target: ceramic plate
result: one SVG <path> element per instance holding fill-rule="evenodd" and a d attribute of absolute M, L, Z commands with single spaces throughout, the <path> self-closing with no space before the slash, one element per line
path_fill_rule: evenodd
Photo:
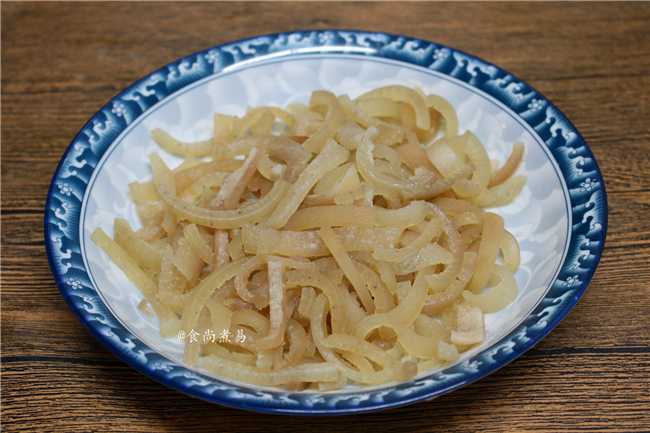
<path fill-rule="evenodd" d="M 595 272 L 604 244 L 607 219 L 606 197 L 603 180 L 591 151 L 573 125 L 541 94 L 501 68 L 449 47 L 402 36 L 352 31 L 314 31 L 268 35 L 219 46 L 185 57 L 158 70 L 127 88 L 92 117 L 69 146 L 54 175 L 46 204 L 45 231 L 48 256 L 55 279 L 71 309 L 96 338 L 121 359 L 149 377 L 185 393 L 223 405 L 260 411 L 301 414 L 336 414 L 378 410 L 430 399 L 475 381 L 513 360 L 545 336 L 572 308 Z M 447 98 L 458 111 L 461 132 L 471 129 L 485 145 L 491 158 L 506 159 L 515 140 L 525 141 L 526 153 L 518 172 L 529 177 L 526 186 L 512 203 L 490 211 L 503 215 L 507 229 L 520 241 L 522 264 L 516 275 L 519 293 L 511 307 L 486 316 L 487 338 L 481 346 L 463 354 L 455 364 L 421 374 L 409 381 L 367 388 L 351 387 L 332 392 L 288 392 L 233 382 L 185 365 L 182 360 L 182 343 L 176 339 L 161 339 L 157 319 L 145 316 L 137 307 L 143 296 L 89 236 L 100 225 L 111 236 L 114 217 L 126 217 L 133 226 L 140 226 L 127 185 L 131 182 L 151 178 L 147 155 L 156 150 L 172 168 L 181 161 L 159 149 L 148 132 L 159 127 L 182 140 L 191 141 L 211 137 L 213 112 L 243 115 L 248 106 L 273 105 L 282 107 L 293 101 L 308 102 L 312 90 L 324 89 L 354 97 L 375 87 L 394 84 L 415 86 Z"/>

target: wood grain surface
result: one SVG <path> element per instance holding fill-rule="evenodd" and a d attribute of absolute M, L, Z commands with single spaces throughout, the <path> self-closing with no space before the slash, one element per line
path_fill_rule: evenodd
<path fill-rule="evenodd" d="M 377 431 L 400 432 L 451 431 L 650 431 L 650 3 L 490 3 L 405 3 L 255 2 L 197 3 L 2 2 L 2 162 L 2 290 L 1 323 L 2 352 L 1 431 L 120 432 L 299 431 L 305 428 L 329 432 Z M 134 371 L 97 342 L 67 307 L 53 279 L 46 257 L 43 230 L 43 213 L 50 180 L 65 149 L 88 119 L 122 89 L 155 69 L 191 53 L 233 40 L 274 32 L 331 28 L 385 31 L 439 42 L 481 57 L 520 77 L 550 99 L 571 119 L 593 150 L 605 178 L 609 201 L 609 223 L 606 249 L 594 278 L 576 307 L 544 340 L 514 362 L 486 378 L 435 400 L 388 411 L 354 416 L 310 418 L 256 414 L 210 404 L 174 391 Z"/>

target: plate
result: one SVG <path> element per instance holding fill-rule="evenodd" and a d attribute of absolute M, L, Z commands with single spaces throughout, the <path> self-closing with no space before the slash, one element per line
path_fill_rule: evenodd
<path fill-rule="evenodd" d="M 355 31 L 330 30 L 275 34 L 239 41 L 201 51 L 163 67 L 130 86 L 96 113 L 73 140 L 58 166 L 49 190 L 45 216 L 45 237 L 50 266 L 59 287 L 70 308 L 95 337 L 122 360 L 149 377 L 190 395 L 227 406 L 266 412 L 301 414 L 341 414 L 390 408 L 437 397 L 483 377 L 518 357 L 546 335 L 571 310 L 593 276 L 604 246 L 607 221 L 606 195 L 603 180 L 593 155 L 575 127 L 544 96 L 508 72 L 475 57 L 449 47 L 403 36 Z M 520 291 L 512 305 L 498 313 L 486 315 L 487 341 L 463 355 L 458 362 L 438 370 L 427 371 L 406 382 L 364 388 L 352 386 L 333 392 L 290 392 L 244 384 L 225 379 L 183 364 L 181 341 L 159 337 L 157 318 L 148 318 L 137 307 L 142 295 L 107 256 L 89 239 L 92 232 L 99 225 L 111 235 L 114 217 L 126 217 L 133 226 L 140 226 L 127 184 L 151 176 L 147 155 L 156 150 L 172 168 L 181 161 L 160 149 L 148 132 L 159 127 L 186 142 L 210 137 L 213 112 L 242 115 L 248 106 L 272 105 L 283 106 L 294 101 L 308 102 L 312 90 L 324 89 L 354 97 L 370 89 L 389 84 L 418 85 L 426 92 L 438 94 L 448 99 L 457 109 L 461 132 L 470 128 L 484 143 L 491 158 L 506 159 L 513 141 L 522 140 L 528 145 L 519 172 L 528 176 L 528 183 L 512 204 L 491 210 L 500 214 L 521 245 L 522 265 L 515 275 Z"/>

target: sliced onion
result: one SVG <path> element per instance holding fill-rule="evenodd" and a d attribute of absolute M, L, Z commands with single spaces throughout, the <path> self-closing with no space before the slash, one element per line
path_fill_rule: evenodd
<path fill-rule="evenodd" d="M 344 163 L 347 159 L 349 155 L 349 151 L 338 145 L 334 140 L 330 140 L 322 149 L 322 150 L 306 168 L 302 172 L 288 193 L 283 199 L 270 217 L 267 223 L 268 227 L 278 229 L 284 227 L 288 220 L 296 211 L 303 200 L 319 179 L 323 177 L 326 173 Z"/>
<path fill-rule="evenodd" d="M 375 309 L 375 305 L 372 297 L 358 270 L 336 237 L 330 226 L 324 226 L 318 233 L 334 258 L 354 288 L 366 311 L 373 313 Z"/>
<path fill-rule="evenodd" d="M 173 153 L 179 154 L 185 157 L 191 157 L 198 158 L 207 156 L 211 154 L 213 150 L 213 140 L 211 139 L 191 143 L 179 141 L 171 136 L 171 135 L 160 129 L 154 129 L 151 133 L 156 142 L 169 151 Z"/>
<path fill-rule="evenodd" d="M 209 210 L 190 205 L 175 196 L 163 185 L 155 186 L 161 201 L 171 207 L 177 215 L 190 221 L 207 227 L 228 229 L 237 228 L 241 228 L 244 223 L 249 222 L 259 222 L 263 216 L 270 214 L 277 206 L 287 193 L 291 186 L 287 182 L 279 181 L 274 184 L 273 189 L 263 198 L 257 202 L 247 207 L 236 210 Z"/>
<path fill-rule="evenodd" d="M 425 337 L 417 334 L 396 317 L 390 314 L 373 314 L 375 315 L 369 316 L 356 326 L 352 334 L 358 338 L 365 339 L 372 331 L 381 327 L 388 327 L 394 330 L 397 336 L 397 340 L 404 349 L 409 353 L 419 358 L 426 359 L 436 358 L 438 342 L 442 340 L 442 335 L 435 337 Z"/>
<path fill-rule="evenodd" d="M 475 294 L 469 291 L 465 291 L 461 294 L 466 300 L 478 306 L 486 314 L 497 312 L 505 308 L 515 300 L 518 292 L 516 281 L 513 275 L 505 266 L 495 265 L 493 270 L 492 277 L 495 281 L 495 285 L 488 291 L 480 294 Z"/>
<path fill-rule="evenodd" d="M 513 144 L 512 152 L 504 164 L 504 166 L 492 174 L 489 182 L 488 187 L 492 187 L 500 184 L 506 181 L 515 171 L 519 165 L 523 156 L 525 147 L 522 141 L 518 141 Z"/>
<path fill-rule="evenodd" d="M 478 253 L 477 268 L 469 286 L 468 290 L 474 293 L 480 293 L 484 288 L 491 273 L 497 259 L 504 227 L 504 220 L 501 216 L 487 211 L 484 216 L 484 223 L 481 242 Z"/>
<path fill-rule="evenodd" d="M 330 92 L 326 91 L 313 91 L 310 101 L 310 105 L 312 108 L 319 105 L 328 105 L 329 109 L 325 120 L 316 133 L 315 133 L 303 143 L 303 148 L 312 152 L 320 152 L 326 144 L 327 140 L 332 139 L 335 135 L 343 119 L 343 111 L 336 96 Z"/>
<path fill-rule="evenodd" d="M 332 381 L 338 378 L 337 368 L 332 363 L 303 364 L 280 371 L 266 372 L 261 372 L 255 368 L 222 358 L 212 354 L 203 359 L 201 367 L 211 372 L 231 379 L 262 386 L 275 386 L 291 382 L 311 382 Z"/>
<path fill-rule="evenodd" d="M 215 158 L 218 160 L 228 160 L 243 155 L 248 155 L 253 148 L 265 149 L 269 152 L 269 156 L 278 158 L 285 162 L 287 168 L 283 179 L 289 182 L 293 182 L 307 165 L 312 155 L 310 152 L 304 149 L 297 143 L 285 137 L 270 135 L 268 136 L 246 136 L 222 147 L 215 148 Z"/>
<path fill-rule="evenodd" d="M 431 122 L 428 109 L 424 99 L 414 90 L 404 86 L 394 85 L 392 86 L 386 86 L 373 90 L 362 95 L 357 98 L 358 100 L 369 99 L 379 97 L 385 97 L 397 102 L 405 102 L 412 106 L 415 111 L 417 121 L 416 122 L 417 127 L 421 129 L 428 130 L 431 126 L 430 122 Z"/>

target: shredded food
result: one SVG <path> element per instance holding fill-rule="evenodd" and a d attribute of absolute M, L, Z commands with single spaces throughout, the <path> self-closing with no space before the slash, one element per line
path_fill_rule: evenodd
<path fill-rule="evenodd" d="M 314 91 L 308 104 L 293 103 L 283 109 L 276 107 L 250 108 L 243 117 L 215 114 L 213 139 L 192 143 L 182 142 L 160 129 L 152 131 L 153 138 L 167 151 L 186 158 L 181 165 L 171 170 L 157 153 L 149 156 L 154 180 L 129 184 L 142 226 L 135 232 L 125 219 L 115 219 L 113 240 L 99 227 L 91 237 L 124 272 L 144 296 L 139 308 L 147 315 L 156 314 L 163 338 L 181 338 L 185 343 L 185 362 L 227 378 L 262 386 L 278 386 L 288 390 L 333 390 L 348 385 L 370 385 L 407 380 L 419 373 L 457 361 L 460 353 L 482 343 L 486 336 L 484 315 L 506 308 L 518 294 L 514 274 L 520 263 L 519 245 L 498 214 L 481 209 L 501 205 L 516 197 L 527 179 L 514 174 L 524 154 L 524 143 L 514 142 L 510 157 L 502 164 L 489 158 L 484 146 L 470 130 L 460 134 L 457 115 L 450 103 L 437 95 L 425 95 L 418 87 L 386 86 L 352 99 L 325 91 Z"/>

